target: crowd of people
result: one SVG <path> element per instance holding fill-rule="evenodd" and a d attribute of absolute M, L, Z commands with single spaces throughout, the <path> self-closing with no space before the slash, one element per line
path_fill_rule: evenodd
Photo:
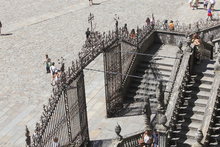
<path fill-rule="evenodd" d="M 62 70 L 57 68 L 56 66 L 55 68 L 55 62 L 52 62 L 48 55 L 47 54 L 45 55 L 46 59 L 44 62 L 44 63 L 46 67 L 46 73 L 50 73 L 51 75 L 51 84 L 53 85 L 59 81 L 61 77 L 62 71 Z"/>
<path fill-rule="evenodd" d="M 207 9 L 207 20 L 213 20 L 212 16 L 213 16 L 212 12 L 215 11 L 214 6 L 215 8 L 216 0 L 203 0 L 203 7 L 206 11 Z M 198 9 L 200 5 L 200 4 L 199 0 L 189 0 L 189 5 L 191 9 L 192 7 L 192 10 Z"/>
<path fill-rule="evenodd" d="M 151 132 L 153 131 L 148 130 L 146 131 L 145 131 L 143 135 L 142 135 L 140 140 L 139 141 L 138 140 L 139 146 L 144 147 L 159 147 L 158 143 L 159 135 L 158 137 L 158 133 L 155 129 L 153 133 Z"/>

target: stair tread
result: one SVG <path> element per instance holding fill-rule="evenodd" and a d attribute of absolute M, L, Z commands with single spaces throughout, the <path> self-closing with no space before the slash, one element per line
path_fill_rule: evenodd
<path fill-rule="evenodd" d="M 150 75 L 157 74 L 157 76 L 170 76 L 171 75 L 171 71 L 158 70 L 146 69 L 142 68 L 138 68 L 137 71 L 139 73 L 146 73 L 142 76 L 144 77 Z"/>
<path fill-rule="evenodd" d="M 198 99 L 194 102 L 196 103 L 207 104 L 208 100 L 204 99 Z"/>
<path fill-rule="evenodd" d="M 191 138 L 183 139 L 182 139 L 178 137 L 174 138 L 171 138 L 172 141 L 178 141 L 178 143 L 181 143 L 190 145 L 194 144 L 196 140 Z"/>
<path fill-rule="evenodd" d="M 201 123 L 193 121 L 189 124 L 189 125 L 184 122 L 178 123 L 176 124 L 190 128 L 198 128 L 202 125 L 202 121 Z"/>
<path fill-rule="evenodd" d="M 191 138 L 187 138 L 184 142 L 184 144 L 193 145 L 196 141 L 196 140 Z"/>
<path fill-rule="evenodd" d="M 191 116 L 188 115 L 192 112 L 187 112 L 189 113 L 182 113 L 182 117 L 183 116 L 186 118 L 188 118 L 202 121 L 204 116 L 200 114 L 194 114 Z M 181 114 L 180 115 L 181 117 Z"/>
<path fill-rule="evenodd" d="M 208 70 L 200 72 L 198 70 L 195 72 L 199 75 L 204 75 L 206 77 L 212 76 L 213 78 L 214 74 L 214 70 Z"/>
<path fill-rule="evenodd" d="M 190 86 L 197 87 L 200 89 L 204 88 L 205 89 L 210 89 L 211 91 L 212 85 L 211 84 L 207 84 L 203 83 L 199 84 L 201 83 L 197 83 L 193 84 Z"/>
<path fill-rule="evenodd" d="M 153 68 L 151 69 L 165 70 L 171 71 L 173 66 L 167 66 L 163 64 L 151 63 L 153 64 L 142 63 L 138 66 L 143 67 L 147 67 L 145 68 L 149 69 Z"/>
<path fill-rule="evenodd" d="M 197 112 L 203 112 L 204 114 L 205 110 L 204 107 L 196 106 L 195 105 L 192 109 L 192 110 L 194 113 Z M 181 109 L 184 109 L 190 111 L 189 108 L 190 110 L 190 108 L 186 106 Z"/>
<path fill-rule="evenodd" d="M 160 60 L 149 60 L 151 61 L 147 60 L 148 61 L 144 60 L 146 61 L 142 61 L 142 63 L 145 62 L 143 63 L 152 64 L 157 64 L 167 66 L 173 67 L 173 59 L 168 60 L 163 58 Z"/>
<path fill-rule="evenodd" d="M 197 80 L 206 81 L 213 82 L 214 80 L 214 78 L 212 77 L 203 76 L 201 77 L 202 76 L 198 76 L 194 78 Z"/>
<path fill-rule="evenodd" d="M 195 136 L 197 131 L 195 130 L 188 130 L 190 131 L 182 130 L 177 130 L 172 132 L 180 136 L 187 136 L 194 137 Z"/>
<path fill-rule="evenodd" d="M 129 93 L 127 96 L 127 97 L 137 99 L 141 99 L 147 96 L 151 98 L 152 97 L 154 97 L 156 100 L 156 97 L 155 92 L 149 92 L 143 95 L 136 94 L 132 93 L 134 94 Z"/>
<path fill-rule="evenodd" d="M 169 79 L 169 77 L 165 76 L 159 76 L 159 79 L 155 79 L 157 78 L 153 75 L 144 75 L 146 74 L 140 76 L 144 77 L 142 79 L 138 78 L 134 78 L 134 82 L 148 82 L 149 80 L 153 80 L 158 81 L 159 80 L 168 81 Z M 139 76 L 138 74 L 137 76 Z"/>
<path fill-rule="evenodd" d="M 190 91 L 186 90 L 186 94 L 187 93 L 194 95 L 198 95 L 205 96 L 209 97 L 210 96 L 210 92 L 204 91 L 200 91 L 198 92 L 194 90 L 195 91 L 190 90 L 192 91 L 188 90 Z"/>

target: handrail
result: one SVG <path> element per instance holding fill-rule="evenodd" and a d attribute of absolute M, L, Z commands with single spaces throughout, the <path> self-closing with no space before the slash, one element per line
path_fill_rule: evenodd
<path fill-rule="evenodd" d="M 177 59 L 175 61 L 171 74 L 169 78 L 170 79 L 168 80 L 172 82 L 169 82 L 168 83 L 165 90 L 165 97 L 166 105 L 168 104 L 171 94 L 172 91 L 174 87 L 174 84 L 176 80 L 177 74 L 179 70 L 181 62 L 183 57 L 182 54 L 178 53 L 177 54 Z M 167 92 L 169 93 L 166 93 Z"/>
<path fill-rule="evenodd" d="M 165 114 L 167 118 L 167 122 L 166 125 L 169 126 L 173 115 L 174 114 L 174 110 L 178 100 L 181 86 L 184 79 L 185 73 L 186 75 L 187 67 L 189 64 L 191 53 L 186 51 L 183 56 L 182 61 L 180 65 L 181 68 L 178 73 L 177 76 L 176 82 L 175 82 L 173 90 L 167 107 L 166 114 Z"/>
<path fill-rule="evenodd" d="M 220 84 L 220 73 L 216 72 L 215 71 L 214 83 L 213 81 L 211 92 L 211 96 L 209 98 L 208 103 L 206 107 L 203 119 L 203 123 L 201 127 L 201 129 L 203 133 L 204 137 L 202 141 L 202 143 L 204 143 L 206 138 L 207 134 L 210 124 L 212 116 L 212 114 L 214 111 L 214 109 L 215 103 L 218 97 L 217 98 L 218 91 Z"/>

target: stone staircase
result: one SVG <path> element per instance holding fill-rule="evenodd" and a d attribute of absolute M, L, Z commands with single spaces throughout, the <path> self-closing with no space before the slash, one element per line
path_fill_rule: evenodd
<path fill-rule="evenodd" d="M 204 60 L 200 65 L 196 65 L 193 69 L 193 73 L 190 80 L 186 86 L 186 90 L 184 94 L 184 97 L 183 104 L 180 108 L 179 113 L 177 118 L 178 120 L 176 124 L 175 129 L 172 133 L 171 143 L 170 141 L 171 146 L 176 146 L 180 147 L 182 146 L 186 147 L 191 145 L 195 143 L 196 142 L 195 137 L 197 130 L 201 127 L 206 107 L 207 104 L 211 93 L 212 84 L 214 79 L 214 61 Z"/>
<path fill-rule="evenodd" d="M 154 54 L 155 56 L 151 58 L 151 57 L 143 57 L 137 66 L 135 71 L 135 75 L 136 75 L 143 78 L 132 78 L 131 82 L 128 89 L 126 93 L 127 95 L 127 99 L 132 100 L 135 102 L 129 105 L 130 109 L 137 108 L 142 108 L 144 104 L 144 98 L 147 97 L 150 99 L 150 102 L 152 113 L 155 113 L 157 106 L 157 102 L 155 93 L 157 84 L 159 80 L 163 80 L 164 87 L 167 83 L 168 83 L 174 63 L 176 59 L 170 58 L 164 58 L 160 57 L 161 55 L 166 56 L 172 57 L 176 57 L 176 53 L 178 49 L 177 47 L 169 45 L 155 45 L 146 53 L 150 54 Z M 155 53 L 155 47 L 158 47 L 157 51 Z M 141 111 L 141 109 L 138 110 Z M 171 50 L 172 52 L 169 51 Z"/>

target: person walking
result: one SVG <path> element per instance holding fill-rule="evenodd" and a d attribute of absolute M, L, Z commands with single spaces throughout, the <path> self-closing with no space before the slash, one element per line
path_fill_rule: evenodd
<path fill-rule="evenodd" d="M 151 131 L 147 130 L 148 131 L 145 131 L 143 135 L 140 136 L 142 136 L 140 140 L 138 140 L 138 142 L 139 146 L 144 147 L 151 147 L 153 142 L 153 140 L 152 136 Z"/>
<path fill-rule="evenodd" d="M 169 29 L 170 31 L 174 31 L 174 22 L 171 20 L 169 24 Z"/>
<path fill-rule="evenodd" d="M 130 35 L 130 36 L 133 40 L 136 36 L 135 29 L 132 29 Z"/>
<path fill-rule="evenodd" d="M 123 34 L 124 32 L 127 36 L 129 32 L 128 31 L 127 24 L 125 22 L 123 29 Z"/>
<path fill-rule="evenodd" d="M 88 40 L 90 36 L 91 33 L 88 27 L 87 30 L 85 34 L 86 34 L 86 39 Z"/>
<path fill-rule="evenodd" d="M 150 24 L 151 22 L 151 26 L 153 30 L 154 29 L 155 23 L 155 19 L 153 14 L 152 13 L 152 18 Z"/>
<path fill-rule="evenodd" d="M 149 17 L 147 17 L 146 21 L 146 25 L 149 26 L 150 26 L 150 24 L 151 22 Z"/>
<path fill-rule="evenodd" d="M 203 5 L 204 5 L 204 9 L 207 9 L 209 1 L 208 0 L 204 0 Z"/>
<path fill-rule="evenodd" d="M 163 23 L 163 29 L 166 30 L 168 29 L 168 20 L 164 20 Z"/>
<path fill-rule="evenodd" d="M 216 3 L 216 0 L 210 0 L 210 9 L 214 10 L 214 7 Z"/>
<path fill-rule="evenodd" d="M 47 64 L 45 64 L 46 66 L 46 73 L 50 73 L 51 60 L 47 54 L 45 55 L 46 59 L 46 60 L 43 62 Z"/>
<path fill-rule="evenodd" d="M 93 4 L 93 0 L 89 0 L 89 5 L 92 6 Z"/>
<path fill-rule="evenodd" d="M 210 20 L 212 20 L 212 10 L 210 9 L 208 9 L 208 15 L 207 13 L 208 18 L 207 16 L 207 21 Z"/>
<path fill-rule="evenodd" d="M 0 36 L 1 34 L 2 24 L 0 20 Z"/>
<path fill-rule="evenodd" d="M 55 66 L 55 63 L 53 61 L 50 67 L 50 71 L 52 76 L 52 79 L 54 79 L 54 76 L 57 69 Z"/>
<path fill-rule="evenodd" d="M 193 0 L 190 0 L 188 1 L 190 8 L 192 8 L 192 4 Z"/>
<path fill-rule="evenodd" d="M 159 139 L 159 135 L 157 131 L 158 130 L 154 130 L 153 136 L 152 134 L 153 140 L 152 147 L 159 147 L 159 143 L 158 145 Z"/>
<path fill-rule="evenodd" d="M 196 63 L 199 64 L 200 64 L 202 57 L 203 49 L 204 47 L 201 42 L 202 42 L 198 34 L 194 34 L 192 37 L 192 43 L 194 44 L 195 48 L 195 55 Z"/>
<path fill-rule="evenodd" d="M 192 0 L 192 10 L 197 9 L 198 9 L 199 0 Z"/>

